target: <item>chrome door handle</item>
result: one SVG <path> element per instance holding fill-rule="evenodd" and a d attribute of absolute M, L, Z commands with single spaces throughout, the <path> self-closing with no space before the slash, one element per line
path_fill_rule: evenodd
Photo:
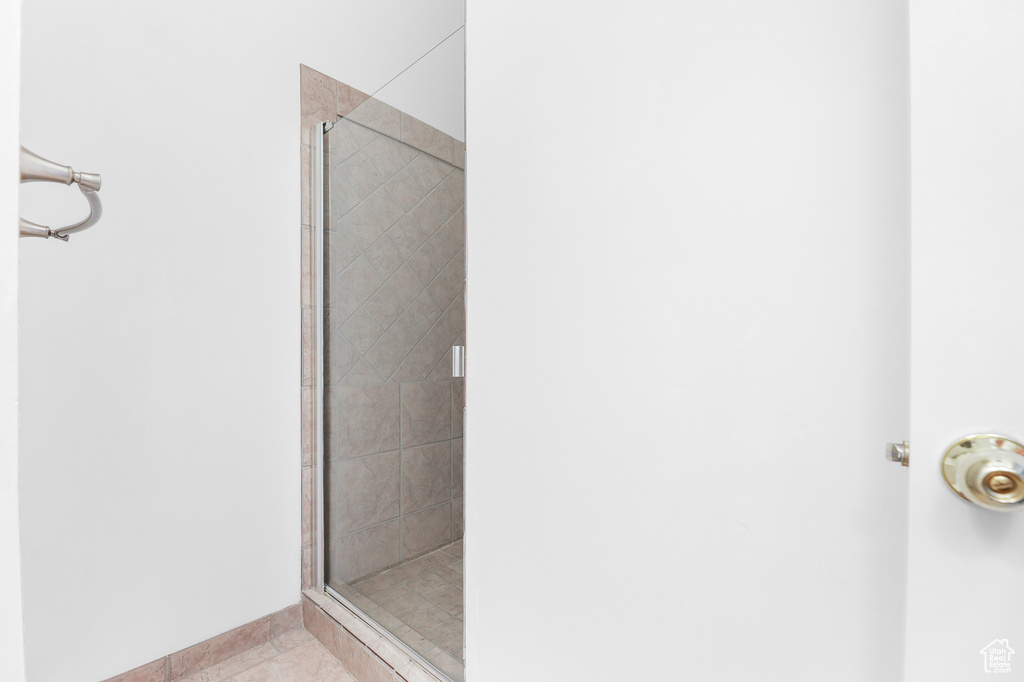
<path fill-rule="evenodd" d="M 1018 511 L 1024 507 L 1024 445 L 1001 435 L 986 434 L 970 436 L 960 440 L 948 449 L 942 461 L 943 476 L 953 491 L 966 500 L 986 509 L 1004 512 Z"/>

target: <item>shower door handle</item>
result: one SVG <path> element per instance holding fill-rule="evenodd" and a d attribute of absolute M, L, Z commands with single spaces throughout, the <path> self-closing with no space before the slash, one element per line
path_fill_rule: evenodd
<path fill-rule="evenodd" d="M 465 376 L 465 346 L 458 345 L 460 346 L 452 346 L 452 374 L 453 378 L 461 378 Z"/>

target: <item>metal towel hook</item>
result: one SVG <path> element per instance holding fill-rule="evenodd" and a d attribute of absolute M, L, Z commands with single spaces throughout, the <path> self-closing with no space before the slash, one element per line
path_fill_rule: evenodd
<path fill-rule="evenodd" d="M 83 221 L 61 228 L 55 229 L 34 223 L 23 218 L 19 218 L 20 237 L 28 237 L 54 238 L 67 242 L 70 234 L 84 230 L 96 224 L 102 216 L 102 207 L 98 194 L 102 182 L 100 174 L 75 172 L 70 166 L 64 166 L 48 160 L 34 153 L 22 146 L 20 156 L 20 182 L 57 182 L 69 185 L 76 183 L 90 205 L 90 214 Z"/>

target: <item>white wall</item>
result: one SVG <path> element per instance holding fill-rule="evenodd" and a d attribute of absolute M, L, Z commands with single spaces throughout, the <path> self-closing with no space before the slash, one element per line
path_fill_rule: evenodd
<path fill-rule="evenodd" d="M 17 228 L 18 202 L 18 149 L 20 98 L 19 85 L 21 0 L 3 0 L 0 4 L 0 226 L 0 369 L 0 605 L 0 679 L 16 682 L 24 680 L 24 664 L 18 474 L 18 235 Z"/>
<path fill-rule="evenodd" d="M 526 0 L 513 6 L 472 0 L 467 15 L 468 282 L 467 678 L 471 680 L 897 680 L 901 679 L 907 472 L 883 460 L 884 444 L 908 434 L 907 28 L 904 5 L 886 0 L 614 2 Z"/>
<path fill-rule="evenodd" d="M 371 93 L 463 25 L 463 2 L 250 1 L 149 3 L 111 0 L 84 5 L 66 0 L 28 0 L 24 9 L 23 144 L 44 156 L 103 174 L 104 220 L 67 243 L 23 240 L 21 278 L 22 494 L 28 672 L 32 682 L 93 682 L 205 639 L 299 600 L 299 62 Z M 24 189 L 23 214 L 39 223 L 77 220 L 85 202 L 71 188 L 35 185 Z M 410 114 L 449 130 L 461 121 L 461 100 L 439 119 L 433 98 L 450 88 L 442 83 L 405 106 Z"/>

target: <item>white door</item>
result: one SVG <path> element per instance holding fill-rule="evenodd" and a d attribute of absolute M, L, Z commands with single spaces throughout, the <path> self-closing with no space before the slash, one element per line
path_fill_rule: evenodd
<path fill-rule="evenodd" d="M 1024 4 L 991 0 L 911 0 L 912 267 L 910 528 L 905 682 L 964 682 L 1001 674 L 1003 679 L 1024 679 L 1024 619 L 1021 580 L 1024 576 L 1024 514 L 991 512 L 957 497 L 939 473 L 944 451 L 966 435 L 994 433 L 1024 442 L 1024 336 L 1021 331 L 1024 278 L 1019 259 L 1024 250 Z"/>

